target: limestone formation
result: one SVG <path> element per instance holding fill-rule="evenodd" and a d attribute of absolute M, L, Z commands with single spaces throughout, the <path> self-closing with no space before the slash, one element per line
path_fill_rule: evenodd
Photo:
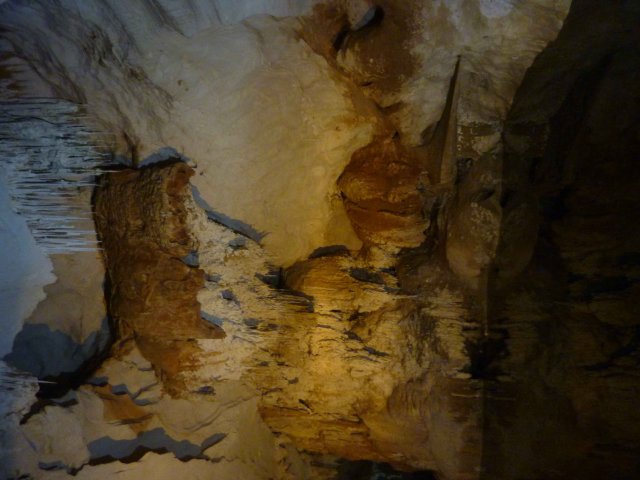
<path fill-rule="evenodd" d="M 188 230 L 184 196 L 188 194 L 188 181 L 193 172 L 184 163 L 175 163 L 164 169 L 153 166 L 140 171 L 128 170 L 106 176 L 96 195 L 96 225 L 105 253 L 108 288 L 108 311 L 121 340 L 134 339 L 138 347 L 152 362 L 158 373 L 174 389 L 179 388 L 181 378 L 197 360 L 198 349 L 193 344 L 197 338 L 220 338 L 224 332 L 200 319 L 200 307 L 196 297 L 204 282 L 204 272 L 188 264 L 185 259 L 196 251 L 196 245 Z"/>
<path fill-rule="evenodd" d="M 93 213 L 102 252 L 51 257 L 58 281 L 46 286 L 46 261 L 12 270 L 39 274 L 21 289 L 40 305 L 11 303 L 15 316 L 0 375 L 0 479 L 124 478 L 319 479 L 429 478 L 442 480 L 589 479 L 635 480 L 640 469 L 640 419 L 636 410 L 640 338 L 638 320 L 640 234 L 635 219 L 640 179 L 638 161 L 640 6 L 634 1 L 562 0 L 315 0 L 296 2 L 196 0 L 84 1 L 0 1 L 0 93 L 20 105 L 30 94 L 81 102 L 88 128 L 102 130 L 117 167 L 103 174 L 91 198 L 78 196 L 77 203 Z M 28 234 L 7 213 L 9 252 Z"/>

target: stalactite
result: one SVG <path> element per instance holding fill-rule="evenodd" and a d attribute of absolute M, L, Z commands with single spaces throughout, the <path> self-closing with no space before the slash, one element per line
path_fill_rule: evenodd
<path fill-rule="evenodd" d="M 0 361 L 0 393 L 5 394 L 10 391 L 26 387 L 26 388 L 37 385 L 40 381 L 36 378 L 20 371 L 16 370 L 2 361 Z"/>
<path fill-rule="evenodd" d="M 95 236 L 91 211 L 85 203 L 74 200 L 94 186 L 96 175 L 105 169 L 108 163 L 107 155 L 99 150 L 98 145 L 105 137 L 83 125 L 83 116 L 78 105 L 61 100 L 44 98 L 33 98 L 26 100 L 0 102 L 0 151 L 1 165 L 7 178 L 14 210 L 24 217 L 35 239 L 47 253 L 69 253 L 99 249 Z"/>

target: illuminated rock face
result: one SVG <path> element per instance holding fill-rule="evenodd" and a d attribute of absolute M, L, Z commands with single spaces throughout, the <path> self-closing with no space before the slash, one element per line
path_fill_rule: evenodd
<path fill-rule="evenodd" d="M 391 139 L 376 141 L 354 153 L 350 162 L 338 181 L 345 203 L 348 215 L 360 239 L 366 244 L 379 244 L 391 247 L 418 247 L 424 240 L 424 233 L 428 226 L 428 221 L 423 214 L 423 196 L 419 191 L 425 187 L 421 182 L 427 181 L 427 174 L 419 159 L 407 152 L 395 141 Z"/>
<path fill-rule="evenodd" d="M 15 75 L 31 93 L 40 88 L 85 103 L 95 125 L 113 134 L 113 150 L 128 157 L 130 169 L 105 175 L 95 195 L 95 219 L 103 244 L 108 283 L 106 297 L 114 341 L 109 357 L 94 371 L 72 378 L 70 395 L 28 411 L 33 391 L 28 381 L 1 408 L 9 413 L 2 439 L 5 477 L 28 473 L 37 478 L 168 476 L 265 479 L 357 478 L 361 459 L 445 479 L 584 478 L 632 479 L 638 470 L 637 365 L 638 230 L 632 221 L 638 187 L 637 29 L 638 9 L 629 2 L 610 6 L 594 0 L 576 0 L 556 41 L 569 1 L 487 1 L 203 2 L 138 2 L 130 7 L 93 2 L 2 4 L 4 36 L 13 46 L 13 59 L 38 71 L 40 83 L 27 70 Z M 62 297 L 74 267 L 59 262 L 66 277 L 35 312 L 51 326 L 59 319 L 45 317 L 45 303 Z M 63 35 L 55 18 L 68 18 Z M 247 17 L 261 13 L 294 18 Z"/>
<path fill-rule="evenodd" d="M 365 459 L 390 463 L 405 469 L 439 469 L 443 462 L 451 464 L 452 476 L 471 471 L 479 461 L 478 452 L 471 458 L 455 459 L 478 428 L 477 401 L 456 403 L 460 418 L 448 428 L 446 438 L 438 438 L 437 416 L 450 417 L 449 393 L 469 394 L 468 375 L 462 372 L 467 362 L 460 316 L 437 322 L 425 318 L 422 304 L 400 287 L 396 272 L 345 250 L 321 252 L 282 271 L 271 281 L 263 247 L 211 219 L 190 198 L 186 188 L 191 169 L 182 162 L 108 174 L 96 193 L 96 219 L 104 246 L 109 283 L 109 310 L 121 341 L 113 348 L 113 356 L 126 360 L 132 341 L 156 370 L 166 390 L 175 396 L 188 398 L 211 391 L 211 409 L 217 404 L 216 388 L 231 381 L 260 394 L 256 405 L 266 424 L 280 434 L 285 434 L 298 449 L 353 460 Z M 198 266 L 186 266 L 183 260 L 187 252 L 197 253 Z M 460 439 L 450 440 L 451 429 L 459 429 Z M 97 392 L 103 399 L 110 394 L 109 389 Z M 457 313 L 465 316 L 465 307 L 459 304 Z M 437 349 L 425 345 L 426 335 Z M 446 360 L 446 373 L 437 367 Z M 137 433 L 149 431 L 143 423 Z"/>
<path fill-rule="evenodd" d="M 112 150 L 135 164 L 178 155 L 198 165 L 198 173 L 192 180 L 207 203 L 226 215 L 243 220 L 267 235 L 264 240 L 279 263 L 290 264 L 321 246 L 334 243 L 359 248 L 359 242 L 350 225 L 340 202 L 334 202 L 335 183 L 353 151 L 369 143 L 377 122 L 370 106 L 357 105 L 350 99 L 348 85 L 336 77 L 323 58 L 316 55 L 298 37 L 299 21 L 295 18 L 277 18 L 257 15 L 267 13 L 280 16 L 309 13 L 311 2 L 286 2 L 289 8 L 280 8 L 280 2 L 172 2 L 165 8 L 149 0 L 129 5 L 96 1 L 55 4 L 47 1 L 1 5 L 6 37 L 44 79 L 44 83 L 32 75 L 15 75 L 39 95 L 63 97 L 85 105 L 99 130 L 111 134 Z M 64 35 L 51 32 L 58 40 L 53 43 L 36 32 L 48 30 L 51 17 L 65 18 Z"/>
<path fill-rule="evenodd" d="M 181 378 L 197 361 L 198 349 L 194 344 L 197 339 L 222 337 L 223 332 L 201 319 L 197 295 L 204 284 L 204 272 L 188 264 L 187 257 L 195 252 L 195 246 L 187 225 L 185 198 L 189 193 L 189 179 L 194 173 L 185 163 L 177 162 L 164 169 L 153 166 L 140 171 L 130 170 L 108 175 L 97 191 L 95 202 L 96 225 L 105 251 L 108 287 L 108 312 L 116 326 L 118 337 L 122 339 L 134 338 L 138 347 L 151 362 L 172 391 L 186 388 Z"/>

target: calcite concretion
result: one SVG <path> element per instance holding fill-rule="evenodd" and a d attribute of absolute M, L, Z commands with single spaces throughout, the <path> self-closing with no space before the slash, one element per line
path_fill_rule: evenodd
<path fill-rule="evenodd" d="M 196 297 L 204 282 L 204 273 L 197 268 L 188 265 L 185 258 L 195 251 L 195 244 L 186 225 L 186 211 L 184 197 L 189 194 L 188 183 L 193 171 L 185 163 L 177 162 L 164 169 L 154 166 L 139 171 L 127 170 L 107 176 L 96 194 L 96 226 L 104 247 L 109 294 L 108 311 L 121 339 L 134 338 L 141 351 L 151 359 L 160 376 L 166 377 L 167 384 L 177 383 L 174 388 L 179 388 L 181 375 L 195 362 L 198 349 L 193 343 L 199 338 L 219 338 L 224 332 L 200 319 L 200 307 Z"/>
<path fill-rule="evenodd" d="M 104 349 L 109 338 L 102 285 L 105 276 L 94 228 L 91 200 L 96 170 L 107 156 L 99 151 L 94 132 L 85 125 L 80 105 L 53 98 L 35 98 L 16 100 L 11 76 L 20 63 L 14 54 L 2 52 L 10 58 L 5 75 L 10 82 L 0 84 L 2 128 L 0 135 L 0 156 L 2 160 L 2 192 L 8 194 L 11 210 L 2 210 L 2 244 L 4 248 L 1 260 L 3 276 L 0 306 L 4 334 L 0 354 L 15 367 L 40 378 L 60 374 L 73 375 Z M 38 268 L 50 271 L 43 298 L 36 298 L 32 285 L 44 279 Z M 17 228 L 21 222 L 26 222 L 25 228 Z M 17 272 L 27 267 L 32 271 Z M 18 333 L 15 326 L 22 326 Z"/>
<path fill-rule="evenodd" d="M 28 411 L 33 386 L 16 397 L 2 451 L 14 477 L 55 478 L 153 477 L 280 479 L 342 478 L 363 460 L 443 479 L 634 479 L 640 467 L 638 420 L 634 407 L 638 390 L 638 231 L 632 221 L 638 188 L 637 137 L 638 6 L 631 2 L 574 1 L 562 0 L 495 0 L 247 2 L 136 2 L 127 8 L 116 2 L 9 2 L 0 5 L 3 45 L 32 68 L 15 74 L 29 92 L 47 92 L 85 103 L 96 124 L 113 134 L 113 152 L 128 157 L 129 169 L 105 175 L 95 195 L 95 212 L 107 270 L 107 309 L 115 336 L 110 358 L 58 395 L 46 395 Z M 64 301 L 63 276 L 42 307 Z"/>
<path fill-rule="evenodd" d="M 476 143 L 476 156 L 486 152 L 492 147 L 482 138 L 499 133 L 514 95 L 526 71 L 539 51 L 556 36 L 571 4 L 570 0 L 550 0 L 533 2 L 440 0 L 427 2 L 386 0 L 374 3 L 379 10 L 370 27 L 354 29 L 345 36 L 337 53 L 337 64 L 385 111 L 407 145 L 422 145 L 437 122 L 445 105 L 447 87 L 459 61 L 462 87 L 459 111 L 459 128 L 463 134 L 479 127 L 488 131 L 465 136 L 465 143 Z M 326 11 L 316 6 L 315 14 L 322 17 Z"/>
<path fill-rule="evenodd" d="M 83 103 L 102 131 L 113 133 L 116 153 L 133 158 L 134 164 L 161 157 L 165 147 L 198 164 L 198 173 L 193 181 L 209 205 L 266 233 L 265 243 L 282 263 L 291 263 L 325 244 L 343 244 L 356 249 L 360 244 L 345 216 L 342 204 L 331 200 L 337 192 L 335 183 L 353 151 L 369 142 L 377 121 L 369 109 L 362 110 L 350 100 L 346 84 L 295 33 L 300 23 L 293 18 L 279 19 L 260 15 L 245 20 L 243 14 L 268 13 L 276 15 L 308 13 L 298 2 L 289 2 L 285 9 L 277 2 L 226 2 L 206 7 L 205 1 L 190 9 L 191 2 L 178 3 L 158 17 L 156 2 L 140 2 L 133 5 L 105 4 L 99 1 L 53 4 L 45 0 L 22 5 L 4 4 L 1 8 L 5 36 L 46 82 L 39 91 Z M 38 35 L 39 30 L 48 31 L 55 41 Z M 31 86 L 34 76 L 27 75 L 23 82 Z M 190 24 L 188 36 L 178 25 Z M 221 25 L 218 16 L 225 22 L 233 25 Z M 60 26 L 50 19 L 60 18 Z"/>
<path fill-rule="evenodd" d="M 422 211 L 423 197 L 420 192 L 429 181 L 419 159 L 407 152 L 394 139 L 381 139 L 355 152 L 349 164 L 338 180 L 338 184 L 344 197 L 347 213 L 360 239 L 366 244 L 382 244 L 389 248 L 412 247 L 420 246 L 424 239 L 424 233 L 428 226 L 428 219 L 425 219 Z"/>
<path fill-rule="evenodd" d="M 209 360 L 190 377 L 195 391 L 208 378 L 215 382 L 240 381 L 258 392 L 260 413 L 272 429 L 290 440 L 297 449 L 354 460 L 366 458 L 403 468 L 444 470 L 453 477 L 474 471 L 479 461 L 479 450 L 459 461 L 460 453 L 471 448 L 481 419 L 472 413 L 477 405 L 477 381 L 468 386 L 469 375 L 463 372 L 467 362 L 463 329 L 474 325 L 468 300 L 450 275 L 450 287 L 437 278 L 425 290 L 431 290 L 430 300 L 418 300 L 416 294 L 400 289 L 396 272 L 342 249 L 322 251 L 281 271 L 272 269 L 268 252 L 255 242 L 214 223 L 195 207 L 190 222 L 198 239 L 200 267 L 206 271 L 205 289 L 199 296 L 205 317 L 225 330 L 225 339 L 199 341 Z M 447 435 L 439 434 L 443 418 L 448 418 Z M 447 397 L 451 394 L 462 396 L 453 406 Z M 461 436 L 452 438 L 450 431 L 457 429 Z"/>
<path fill-rule="evenodd" d="M 103 234 L 110 283 L 110 310 L 122 340 L 117 343 L 110 364 L 116 366 L 131 356 L 131 337 L 162 378 L 164 389 L 176 396 L 210 395 L 212 403 L 233 384 L 243 388 L 268 425 L 299 449 L 354 460 L 364 458 L 391 463 L 400 468 L 438 469 L 456 475 L 474 470 L 478 457 L 456 462 L 455 457 L 467 447 L 466 441 L 439 437 L 437 417 L 456 414 L 463 419 L 451 422 L 471 439 L 479 420 L 471 414 L 477 397 L 465 384 L 469 375 L 462 373 L 466 362 L 460 316 L 467 315 L 463 295 L 445 290 L 436 295 L 448 297 L 450 320 L 400 290 L 395 272 L 371 265 L 345 250 L 322 252 L 279 273 L 268 264 L 272 259 L 258 243 L 210 219 L 188 196 L 185 189 L 190 169 L 184 164 L 176 163 L 111 174 L 102 184 L 96 196 L 96 212 L 99 229 Z M 110 417 L 131 425 L 140 438 L 152 429 L 142 410 L 155 383 L 135 381 L 139 375 L 123 374 L 120 367 L 107 376 L 111 391 L 102 386 L 108 381 L 96 374 L 97 393 L 109 407 Z M 137 272 L 141 264 L 149 271 L 149 249 L 157 256 L 197 251 L 197 263 L 206 281 L 198 296 L 203 314 L 194 316 L 193 308 L 174 309 L 186 299 L 191 303 L 201 285 L 171 281 L 171 290 L 160 289 L 164 299 L 148 303 L 153 294 L 143 292 L 173 272 L 165 268 L 140 283 Z M 446 391 L 470 398 L 451 406 Z M 437 348 L 425 348 L 425 334 Z M 223 338 L 211 338 L 210 332 L 225 332 Z M 213 323 L 208 329 L 200 321 L 201 317 Z M 119 375 L 127 378 L 127 384 L 116 383 Z M 163 317 L 165 311 L 176 311 L 171 317 Z M 153 314 L 153 325 L 143 320 Z M 441 320 L 437 325 L 426 312 Z M 442 358 L 448 358 L 446 370 L 442 366 Z M 136 202 L 123 209 L 122 202 Z M 110 213 L 113 205 L 121 215 Z M 417 407 L 407 409 L 407 400 Z M 292 462 L 289 454 L 284 464 Z"/>

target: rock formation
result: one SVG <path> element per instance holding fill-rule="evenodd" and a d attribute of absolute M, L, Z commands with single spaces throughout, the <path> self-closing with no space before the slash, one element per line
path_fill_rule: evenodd
<path fill-rule="evenodd" d="M 221 330 L 201 319 L 197 293 L 204 285 L 204 272 L 188 264 L 185 259 L 196 251 L 187 226 L 186 208 L 184 198 L 189 192 L 189 179 L 193 172 L 184 163 L 176 163 L 163 170 L 154 166 L 140 171 L 130 170 L 108 175 L 96 192 L 95 205 L 96 226 L 105 252 L 107 276 L 108 313 L 115 325 L 117 338 L 122 342 L 132 338 L 140 350 L 152 364 L 169 389 L 175 391 L 185 387 L 179 378 L 197 362 L 198 349 L 192 346 L 196 339 L 217 338 L 224 335 Z"/>
<path fill-rule="evenodd" d="M 0 5 L 4 77 L 2 95 L 14 100 L 37 94 L 81 103 L 87 122 L 119 164 L 103 174 L 92 198 L 74 200 L 93 210 L 103 263 L 87 252 L 52 258 L 58 282 L 44 287 L 45 299 L 35 308 L 1 367 L 3 429 L 0 438 L 0 478 L 171 478 L 324 479 L 389 478 L 486 479 L 635 479 L 640 469 L 640 421 L 634 408 L 638 390 L 638 320 L 640 230 L 635 223 L 640 175 L 637 163 L 640 99 L 638 92 L 640 6 L 635 2 L 525 0 L 236 2 L 204 1 L 77 2 L 7 1 Z M 49 340 L 67 353 L 59 357 L 41 347 Z M 104 307 L 95 295 L 104 278 Z"/>

